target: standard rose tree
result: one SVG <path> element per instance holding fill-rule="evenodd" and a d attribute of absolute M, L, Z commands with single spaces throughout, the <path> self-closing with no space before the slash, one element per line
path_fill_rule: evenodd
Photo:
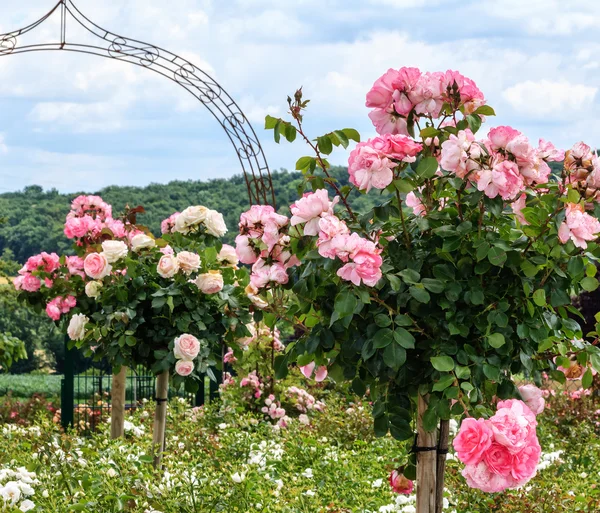
<path fill-rule="evenodd" d="M 533 475 L 540 451 L 535 432 L 536 416 L 543 408 L 543 400 L 535 387 L 516 388 L 513 377 L 522 376 L 539 383 L 544 372 L 560 382 L 575 360 L 585 386 L 591 385 L 593 369 L 600 370 L 600 354 L 595 335 L 582 333 L 571 297 L 598 288 L 595 263 L 600 256 L 596 240 L 600 230 L 600 163 L 594 150 L 580 142 L 564 153 L 542 139 L 536 147 L 519 130 L 503 125 L 478 136 L 482 123 L 495 113 L 473 81 L 454 71 L 426 73 L 414 68 L 387 71 L 368 92 L 366 104 L 378 136 L 362 143 L 356 130 L 342 128 L 311 140 L 304 131 L 303 119 L 308 102 L 300 89 L 288 102 L 291 120 L 266 117 L 266 128 L 274 130 L 276 140 L 302 138 L 314 153 L 298 160 L 295 167 L 305 175 L 303 187 L 313 189 L 292 205 L 290 222 L 271 211 L 256 211 L 241 221 L 237 249 L 241 260 L 253 265 L 251 299 L 271 315 L 297 324 L 300 336 L 276 362 L 280 376 L 289 364 L 326 366 L 332 380 L 350 380 L 357 394 L 371 393 L 375 433 L 412 441 L 418 432 L 410 459 L 400 468 L 406 478 L 417 479 L 418 512 L 441 511 L 444 459 L 449 419 L 455 415 L 465 419 L 455 445 L 469 484 L 492 492 L 524 485 Z M 349 185 L 339 184 L 330 174 L 326 158 L 336 146 L 348 147 L 351 140 L 358 142 L 348 157 Z M 378 194 L 381 200 L 371 212 L 356 213 L 349 204 L 353 189 Z"/>

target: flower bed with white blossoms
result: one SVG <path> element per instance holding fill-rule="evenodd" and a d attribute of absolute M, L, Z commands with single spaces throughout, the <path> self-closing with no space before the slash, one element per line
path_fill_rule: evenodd
<path fill-rule="evenodd" d="M 415 495 L 394 493 L 387 478 L 406 456 L 399 443 L 390 437 L 374 438 L 371 434 L 370 408 L 367 403 L 349 404 L 334 398 L 333 392 L 325 398 L 327 406 L 324 412 L 314 411 L 309 426 L 293 418 L 284 429 L 257 412 L 252 414 L 227 413 L 211 407 L 190 410 L 183 402 L 173 401 L 169 404 L 168 441 L 164 472 L 154 472 L 151 462 L 151 402 L 127 418 L 127 432 L 125 440 L 109 440 L 107 424 L 92 438 L 62 434 L 49 420 L 29 427 L 1 425 L 0 464 L 0 511 L 14 513 L 21 511 L 64 513 L 75 511 L 162 513 L 233 512 L 308 512 L 415 513 Z M 468 488 L 460 473 L 463 467 L 451 449 L 448 459 L 449 468 L 444 511 L 450 513 L 484 512 L 540 513 L 546 511 L 599 511 L 600 491 L 595 485 L 600 481 L 600 435 L 585 424 L 562 426 L 542 414 L 537 431 L 544 449 L 536 477 L 524 487 L 501 494 L 488 494 Z M 310 390 L 319 398 L 318 390 Z"/>

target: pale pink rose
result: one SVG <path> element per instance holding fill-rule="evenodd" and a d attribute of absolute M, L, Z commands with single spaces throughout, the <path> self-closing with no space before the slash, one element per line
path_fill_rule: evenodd
<path fill-rule="evenodd" d="M 522 133 L 508 126 L 500 126 L 490 129 L 488 135 L 488 139 L 490 148 L 494 151 L 497 151 L 501 149 L 506 149 L 508 144 Z"/>
<path fill-rule="evenodd" d="M 68 296 L 62 299 L 61 308 L 62 313 L 67 313 L 73 308 L 76 306 L 77 302 L 75 297 L 71 295 Z"/>
<path fill-rule="evenodd" d="M 545 406 L 545 402 L 542 390 L 535 386 L 536 385 L 528 384 L 519 387 L 519 391 L 525 403 L 534 414 L 538 415 L 543 412 Z"/>
<path fill-rule="evenodd" d="M 60 319 L 61 315 L 61 310 L 59 305 L 59 301 L 56 300 L 60 298 L 56 298 L 47 304 L 46 308 L 46 312 L 47 314 L 52 320 L 57 321 Z"/>
<path fill-rule="evenodd" d="M 385 109 L 389 107 L 393 100 L 394 93 L 400 84 L 401 79 L 399 70 L 390 69 L 376 80 L 370 91 L 366 94 L 366 106 L 370 108 L 376 108 Z"/>
<path fill-rule="evenodd" d="M 267 249 L 270 253 L 274 245 L 278 243 L 280 236 L 279 230 L 287 225 L 289 221 L 287 217 L 276 213 L 273 207 L 268 205 L 254 205 L 246 212 L 241 214 L 239 226 L 241 234 L 249 236 L 251 238 L 259 238 L 267 245 Z"/>
<path fill-rule="evenodd" d="M 350 182 L 357 186 L 361 190 L 368 192 L 371 188 L 384 189 L 393 181 L 393 169 L 397 166 L 394 162 L 371 146 L 371 140 L 358 144 L 349 156 L 348 167 Z"/>
<path fill-rule="evenodd" d="M 273 263 L 272 265 L 268 265 L 261 257 L 253 266 L 250 281 L 251 285 L 257 289 L 265 288 L 269 283 L 286 284 L 289 279 L 285 266 L 279 263 Z"/>
<path fill-rule="evenodd" d="M 349 255 L 352 260 L 337 271 L 337 275 L 343 279 L 351 282 L 358 286 L 362 282 L 368 286 L 375 286 L 382 276 L 381 267 L 383 261 L 380 255 L 381 251 L 374 243 L 365 239 L 349 237 L 348 239 L 354 247 L 346 247 L 345 249 L 350 251 Z M 338 253 L 338 257 L 342 258 L 346 254 L 342 253 Z"/>
<path fill-rule="evenodd" d="M 176 275 L 179 270 L 179 262 L 178 258 L 171 254 L 164 254 L 160 259 L 157 266 L 157 273 L 162 277 L 167 279 L 172 278 Z"/>
<path fill-rule="evenodd" d="M 178 360 L 175 365 L 175 372 L 179 375 L 185 377 L 191 375 L 194 370 L 194 364 L 192 361 L 182 360 Z"/>
<path fill-rule="evenodd" d="M 516 415 L 520 416 L 524 416 L 527 420 L 532 426 L 534 429 L 537 425 L 537 421 L 536 416 L 533 412 L 527 405 L 525 402 L 517 399 L 508 399 L 506 400 L 498 401 L 497 406 L 497 410 L 504 409 L 509 409 L 513 411 Z"/>
<path fill-rule="evenodd" d="M 326 258 L 335 259 L 336 255 L 335 247 L 332 243 L 332 241 L 336 236 L 349 234 L 349 230 L 345 222 L 333 215 L 326 215 L 319 219 L 319 238 L 317 242 L 318 250 L 320 255 Z"/>
<path fill-rule="evenodd" d="M 443 82 L 444 78 L 444 74 L 440 72 L 428 72 L 422 74 L 419 78 L 413 89 L 409 92 L 408 97 L 415 108 L 415 112 L 419 114 L 429 114 L 435 118 L 439 117 L 445 94 Z"/>
<path fill-rule="evenodd" d="M 578 142 L 571 148 L 565 152 L 564 166 L 568 170 L 573 171 L 579 168 L 589 168 L 593 166 L 593 162 L 596 152 L 588 145 L 582 142 Z"/>
<path fill-rule="evenodd" d="M 49 278 L 44 278 L 44 284 L 46 288 L 52 288 L 54 281 Z"/>
<path fill-rule="evenodd" d="M 67 256 L 66 259 L 66 263 L 69 274 L 73 276 L 77 275 L 83 278 L 85 277 L 85 273 L 83 272 L 84 266 L 84 261 L 81 257 L 75 256 Z"/>
<path fill-rule="evenodd" d="M 316 365 L 314 361 L 306 365 L 299 367 L 300 370 L 303 375 L 308 379 L 310 379 L 312 375 Z"/>
<path fill-rule="evenodd" d="M 402 135 L 385 134 L 374 138 L 369 141 L 371 147 L 377 151 L 387 156 L 387 157 L 405 162 L 414 162 L 418 153 L 422 150 L 423 145 L 406 136 Z"/>
<path fill-rule="evenodd" d="M 284 236 L 280 240 L 280 244 L 274 246 L 269 256 L 265 251 L 265 255 L 261 254 L 261 256 L 266 257 L 270 257 L 273 261 L 273 262 L 282 264 L 286 270 L 292 267 L 299 265 L 301 263 L 297 256 L 292 254 L 289 248 L 289 236 Z"/>
<path fill-rule="evenodd" d="M 166 219 L 161 222 L 161 233 L 164 234 L 170 233 L 174 232 L 175 228 L 176 219 L 180 214 L 180 212 L 175 212 L 170 216 Z"/>
<path fill-rule="evenodd" d="M 245 287 L 245 292 L 247 296 L 253 304 L 256 307 L 260 309 L 265 309 L 269 306 L 268 302 L 258 295 L 260 291 L 254 286 L 250 283 Z"/>
<path fill-rule="evenodd" d="M 234 267 L 238 265 L 239 261 L 235 248 L 227 244 L 223 244 L 222 248 L 217 257 L 218 262 L 223 266 Z"/>
<path fill-rule="evenodd" d="M 511 471 L 512 476 L 518 481 L 518 485 L 521 486 L 535 476 L 537 467 L 541 454 L 541 448 L 536 437 L 531 440 L 529 445 L 520 452 L 513 456 L 513 463 Z"/>
<path fill-rule="evenodd" d="M 89 277 L 95 280 L 101 279 L 109 275 L 112 270 L 112 267 L 103 253 L 89 253 L 84 261 L 84 271 Z"/>
<path fill-rule="evenodd" d="M 412 208 L 414 215 L 421 216 L 425 216 L 427 212 L 425 207 L 421 200 L 415 193 L 411 191 L 407 195 L 405 201 L 406 206 Z"/>
<path fill-rule="evenodd" d="M 535 427 L 537 424 L 535 416 L 522 401 L 512 400 L 499 402 L 496 414 L 488 420 L 494 433 L 495 441 L 505 446 L 512 454 L 516 454 L 529 444 L 530 438 L 535 435 Z"/>
<path fill-rule="evenodd" d="M 493 473 L 484 461 L 479 462 L 481 463 L 470 465 L 466 465 L 462 472 L 462 474 L 465 478 L 469 487 L 478 489 L 488 493 L 497 493 L 516 486 L 516 483 L 512 476 L 503 476 Z"/>
<path fill-rule="evenodd" d="M 249 236 L 240 234 L 236 238 L 236 253 L 238 257 L 240 262 L 246 264 L 254 264 L 258 260 L 259 256 L 259 251 L 256 251 L 251 243 L 251 240 Z"/>
<path fill-rule="evenodd" d="M 31 274 L 25 274 L 21 283 L 21 289 L 30 292 L 37 292 L 41 287 L 41 283 L 40 279 L 36 277 Z"/>
<path fill-rule="evenodd" d="M 523 213 L 522 214 L 522 209 L 526 207 L 526 203 L 527 195 L 524 193 L 519 196 L 517 200 L 513 201 L 510 205 L 513 212 L 516 216 L 520 223 L 524 225 L 529 225 Z"/>
<path fill-rule="evenodd" d="M 489 423 L 484 419 L 465 418 L 462 422 L 458 433 L 453 441 L 453 445 L 459 459 L 466 464 L 477 465 L 482 459 L 484 454 L 492 444 L 494 435 Z"/>
<path fill-rule="evenodd" d="M 517 196 L 524 188 L 524 182 L 517 166 L 514 162 L 508 161 L 502 161 L 490 169 L 484 170 L 480 172 L 477 184 L 478 190 L 482 191 L 490 198 L 494 198 L 499 195 L 505 200 L 510 200 Z"/>
<path fill-rule="evenodd" d="M 550 142 L 545 141 L 544 139 L 540 139 L 538 147 L 537 152 L 538 157 L 546 161 L 552 161 L 559 162 L 564 160 L 565 156 L 565 151 L 558 149 Z"/>
<path fill-rule="evenodd" d="M 13 285 L 17 291 L 19 290 L 23 290 L 22 287 L 24 279 L 24 276 L 19 276 L 14 278 L 13 277 L 12 283 L 13 281 Z"/>
<path fill-rule="evenodd" d="M 200 257 L 198 254 L 187 251 L 183 251 L 177 254 L 177 259 L 180 269 L 187 274 L 190 274 L 195 271 L 199 269 L 201 264 Z"/>
<path fill-rule="evenodd" d="M 199 225 L 205 222 L 209 210 L 203 206 L 190 206 L 182 211 L 174 220 L 174 227 L 172 231 L 187 234 L 194 230 Z"/>
<path fill-rule="evenodd" d="M 325 380 L 328 374 L 328 370 L 326 366 L 319 366 L 316 371 L 315 374 L 315 378 L 314 378 L 317 383 L 321 382 Z"/>
<path fill-rule="evenodd" d="M 478 144 L 474 142 L 475 138 L 470 129 L 460 130 L 456 135 L 451 134 L 448 140 L 442 143 L 440 164 L 442 168 L 457 175 L 458 177 L 463 178 L 472 170 L 477 166 L 473 159 L 479 157 L 481 150 Z"/>
<path fill-rule="evenodd" d="M 205 217 L 204 224 L 206 229 L 206 233 L 215 237 L 223 237 L 227 231 L 227 228 L 223 216 L 220 212 L 213 210 L 208 209 Z"/>
<path fill-rule="evenodd" d="M 123 239 L 127 237 L 128 233 L 123 222 L 120 220 L 116 220 L 111 218 L 107 218 L 104 222 L 105 223 L 105 227 L 109 229 L 113 234 L 115 238 Z"/>
<path fill-rule="evenodd" d="M 398 470 L 393 470 L 389 476 L 388 480 L 391 487 L 394 492 L 401 494 L 410 495 L 413 491 L 414 486 L 413 482 L 405 477 L 402 473 L 398 472 Z"/>
<path fill-rule="evenodd" d="M 224 283 L 223 277 L 219 271 L 211 271 L 198 275 L 194 283 L 198 287 L 202 293 L 207 294 L 214 294 L 219 292 L 223 289 Z"/>
<path fill-rule="evenodd" d="M 513 456 L 506 446 L 505 446 L 495 442 L 484 452 L 484 460 L 490 470 L 496 474 L 503 476 L 510 476 L 513 466 Z"/>
<path fill-rule="evenodd" d="M 564 244 L 571 238 L 576 247 L 587 249 L 587 241 L 591 241 L 595 240 L 600 232 L 600 222 L 595 218 L 583 211 L 583 206 L 576 204 L 567 204 L 565 220 L 559 228 L 558 235 L 560 241 Z"/>
<path fill-rule="evenodd" d="M 378 134 L 400 134 L 408 136 L 407 122 L 406 118 L 399 115 L 391 107 L 387 109 L 373 109 L 368 115 L 376 129 Z"/>
<path fill-rule="evenodd" d="M 185 360 L 193 360 L 198 356 L 200 349 L 200 342 L 196 337 L 190 334 L 183 334 L 174 340 L 174 352 L 175 358 Z"/>
<path fill-rule="evenodd" d="M 336 197 L 333 201 L 329 201 L 327 189 L 320 189 L 312 193 L 308 193 L 296 202 L 291 205 L 290 208 L 292 215 L 290 222 L 291 226 L 305 223 L 303 233 L 306 235 L 314 236 L 318 234 L 319 228 L 319 221 L 323 215 L 333 215 L 333 208 L 340 198 Z"/>

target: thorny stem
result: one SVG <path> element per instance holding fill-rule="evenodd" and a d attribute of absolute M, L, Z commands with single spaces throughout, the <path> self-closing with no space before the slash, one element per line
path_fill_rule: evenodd
<path fill-rule="evenodd" d="M 402 207 L 402 200 L 399 192 L 396 188 L 396 196 L 398 203 L 400 217 L 402 225 L 405 242 L 407 249 L 410 250 L 411 245 L 410 236 L 407 230 L 406 224 Z"/>

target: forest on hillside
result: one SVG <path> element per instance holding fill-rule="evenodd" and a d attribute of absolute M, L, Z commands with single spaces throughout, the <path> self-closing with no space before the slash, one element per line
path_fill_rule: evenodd
<path fill-rule="evenodd" d="M 223 213 L 229 231 L 225 238 L 230 244 L 235 237 L 240 213 L 247 209 L 249 204 L 245 180 L 240 174 L 231 178 L 205 181 L 175 181 L 165 184 L 151 184 L 145 187 L 112 186 L 96 191 L 84 191 L 80 193 L 62 194 L 55 189 L 46 190 L 36 185 L 28 186 L 22 191 L 0 194 L 0 227 L 0 255 L 4 255 L 4 260 L 14 260 L 22 263 L 30 256 L 43 251 L 67 254 L 71 252 L 72 243 L 63 234 L 64 222 L 72 200 L 81 193 L 100 195 L 104 200 L 113 205 L 113 215 L 123 211 L 126 205 L 133 207 L 140 205 L 146 209 L 146 213 L 138 217 L 139 223 L 148 226 L 155 235 L 160 235 L 160 222 L 171 214 L 192 205 L 203 205 Z M 278 208 L 283 213 L 298 196 L 298 188 L 303 181 L 301 172 L 278 171 L 273 173 L 272 177 Z M 378 200 L 376 193 L 368 196 L 356 193 L 351 200 L 359 210 L 371 208 Z M 336 167 L 331 170 L 343 185 L 347 183 L 348 178 L 346 167 Z"/>

